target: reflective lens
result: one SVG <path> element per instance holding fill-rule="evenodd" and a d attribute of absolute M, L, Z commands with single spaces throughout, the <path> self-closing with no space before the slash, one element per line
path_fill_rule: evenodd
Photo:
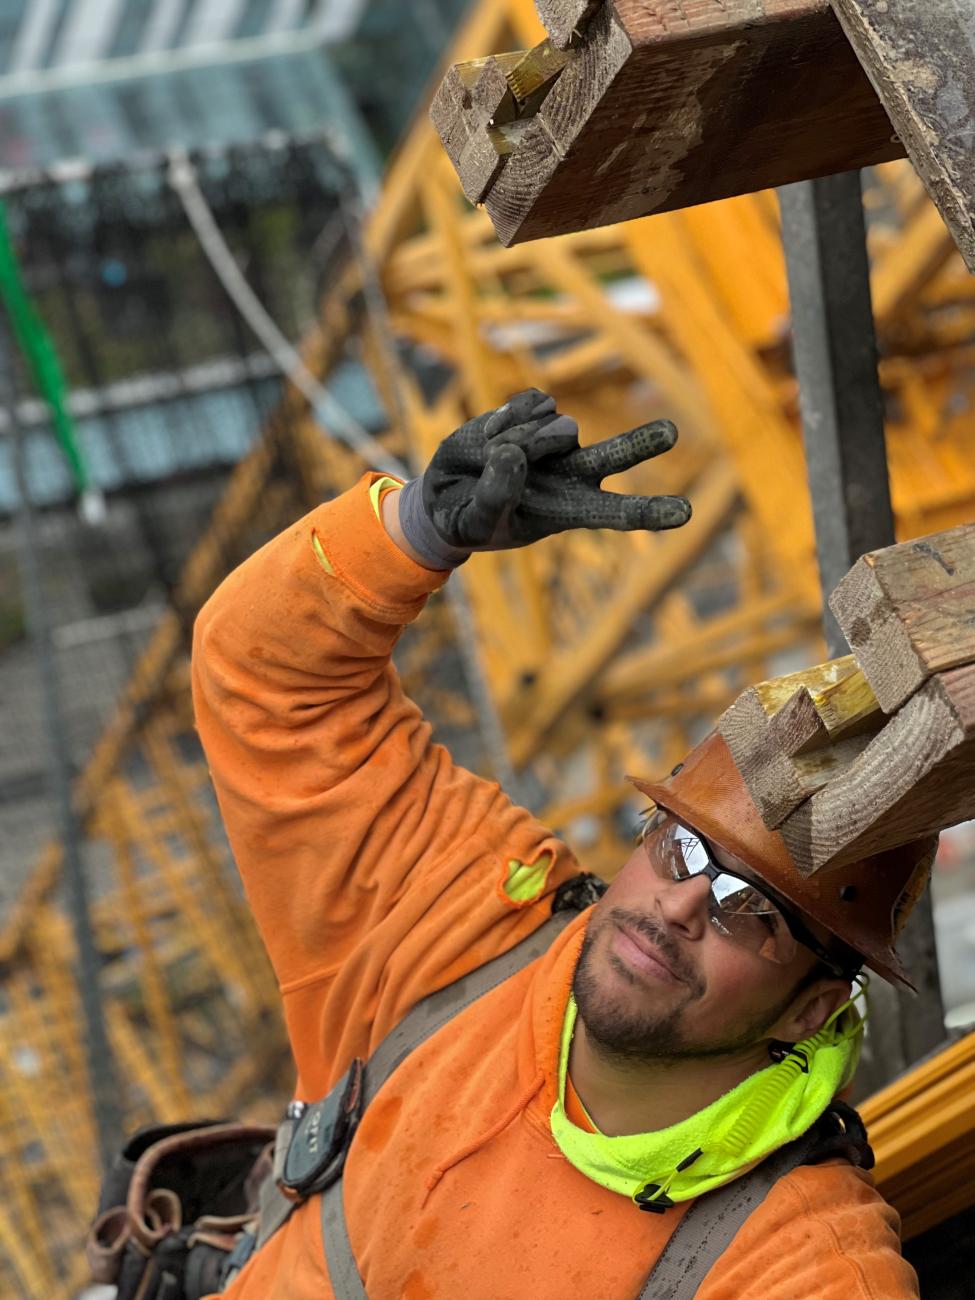
<path fill-rule="evenodd" d="M 704 873 L 710 880 L 709 911 L 711 922 L 719 932 L 741 945 L 778 964 L 786 964 L 796 955 L 797 943 L 784 916 L 774 901 L 749 882 L 725 870 L 715 861 L 705 840 L 664 811 L 658 811 L 647 820 L 642 837 L 650 864 L 660 879 L 682 881 Z"/>

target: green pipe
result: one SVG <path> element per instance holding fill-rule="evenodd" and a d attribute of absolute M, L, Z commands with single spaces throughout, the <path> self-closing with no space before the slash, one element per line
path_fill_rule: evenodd
<path fill-rule="evenodd" d="M 51 337 L 28 295 L 10 234 L 5 205 L 0 204 L 0 296 L 7 311 L 14 336 L 31 372 L 37 391 L 50 409 L 55 435 L 69 467 L 74 484 L 79 494 L 84 496 L 92 486 L 89 471 L 77 437 L 75 423 L 68 404 L 67 384 L 57 351 Z"/>

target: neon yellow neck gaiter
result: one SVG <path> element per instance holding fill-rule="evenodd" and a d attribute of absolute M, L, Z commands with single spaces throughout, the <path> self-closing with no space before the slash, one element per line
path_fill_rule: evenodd
<path fill-rule="evenodd" d="M 614 1137 L 577 1128 L 566 1115 L 564 1100 L 570 1046 L 577 1015 L 576 1001 L 570 994 L 561 1039 L 558 1095 L 550 1116 L 552 1134 L 563 1155 L 583 1174 L 610 1190 L 632 1198 L 643 1192 L 642 1201 L 663 1198 L 662 1205 L 691 1199 L 733 1180 L 776 1150 L 803 1134 L 821 1116 L 835 1096 L 851 1079 L 859 1059 L 863 1022 L 852 1002 L 839 1009 L 823 1029 L 797 1046 L 784 1060 L 760 1070 L 702 1110 L 679 1123 L 656 1132 Z"/>

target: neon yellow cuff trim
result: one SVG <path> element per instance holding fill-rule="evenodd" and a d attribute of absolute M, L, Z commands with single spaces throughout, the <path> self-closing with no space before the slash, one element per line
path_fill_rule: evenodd
<path fill-rule="evenodd" d="M 312 546 L 316 556 L 320 564 L 327 574 L 334 576 L 334 569 L 331 563 L 328 559 L 325 553 L 317 533 L 312 532 Z"/>
<path fill-rule="evenodd" d="M 513 858 L 507 862 L 508 874 L 503 887 L 507 897 L 515 902 L 528 902 L 538 897 L 544 886 L 552 861 L 552 854 L 545 854 L 536 863 L 529 865 Z"/>
<path fill-rule="evenodd" d="M 382 519 L 380 505 L 382 493 L 389 488 L 400 488 L 404 485 L 400 480 L 390 476 L 385 476 L 376 480 L 369 488 L 369 497 L 377 518 Z"/>

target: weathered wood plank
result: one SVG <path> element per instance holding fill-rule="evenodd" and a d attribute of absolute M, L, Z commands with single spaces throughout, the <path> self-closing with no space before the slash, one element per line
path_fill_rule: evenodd
<path fill-rule="evenodd" d="M 555 48 L 566 49 L 573 41 L 581 38 L 589 21 L 603 0 L 535 0 L 536 7 Z"/>
<path fill-rule="evenodd" d="M 518 141 L 518 122 L 536 112 L 553 82 L 572 55 L 553 48 L 547 40 L 532 50 L 504 53 L 451 66 L 435 96 L 430 109 L 430 117 L 457 172 L 465 195 L 473 203 L 480 203 L 501 170 L 507 156 Z"/>
<path fill-rule="evenodd" d="M 585 13 L 583 33 L 568 52 L 573 55 L 533 112 L 503 130 L 507 151 L 483 194 L 488 212 L 504 244 L 594 227 L 894 158 L 903 153 L 884 110 L 826 0 L 674 0 L 649 6 L 644 0 L 613 0 Z M 550 17 L 553 42 L 562 38 L 558 15 L 577 23 L 581 4 L 553 0 L 539 9 Z M 484 129 L 468 109 L 469 139 Z M 450 131 L 441 131 L 452 157 Z"/>
<path fill-rule="evenodd" d="M 931 677 L 870 742 L 857 759 L 788 817 L 779 829 L 799 870 L 806 874 L 838 867 L 932 833 L 975 816 L 975 783 L 972 779 L 972 765 L 975 760 L 975 665 L 968 665 Z"/>
<path fill-rule="evenodd" d="M 892 713 L 934 673 L 975 661 L 975 525 L 965 525 L 863 555 L 830 597 L 830 605 L 865 676 L 885 712 Z"/>
<path fill-rule="evenodd" d="M 884 721 L 878 700 L 852 656 L 848 656 L 843 660 L 832 662 L 849 664 L 849 671 L 833 683 L 818 687 L 811 683 L 802 685 L 770 719 L 770 729 L 776 743 L 787 755 L 797 756 L 836 741 L 878 730 Z"/>
<path fill-rule="evenodd" d="M 969 268 L 975 272 L 975 169 L 972 162 L 975 137 L 975 10 L 969 0 L 926 0 L 915 4 L 902 0 L 833 0 L 839 19 L 898 131 L 915 166 L 943 216 Z"/>
<path fill-rule="evenodd" d="M 861 677 L 851 655 L 812 668 L 761 683 L 744 692 L 719 720 L 719 729 L 767 827 L 775 829 L 806 800 L 857 759 L 869 741 L 869 732 L 876 730 L 882 722 L 878 704 Z"/>
<path fill-rule="evenodd" d="M 473 203 L 481 202 L 502 167 L 503 158 L 494 141 L 492 129 L 516 118 L 516 101 L 500 62 L 493 57 L 451 66 L 439 88 L 430 109 L 431 118 L 456 170 L 466 197 Z"/>
<path fill-rule="evenodd" d="M 775 830 L 803 803 L 849 766 L 859 755 L 868 742 L 869 737 L 856 737 L 794 755 L 787 753 L 778 742 L 778 738 L 755 690 L 751 689 L 743 694 L 720 719 L 719 730 L 726 741 L 741 775 L 766 826 Z"/>

